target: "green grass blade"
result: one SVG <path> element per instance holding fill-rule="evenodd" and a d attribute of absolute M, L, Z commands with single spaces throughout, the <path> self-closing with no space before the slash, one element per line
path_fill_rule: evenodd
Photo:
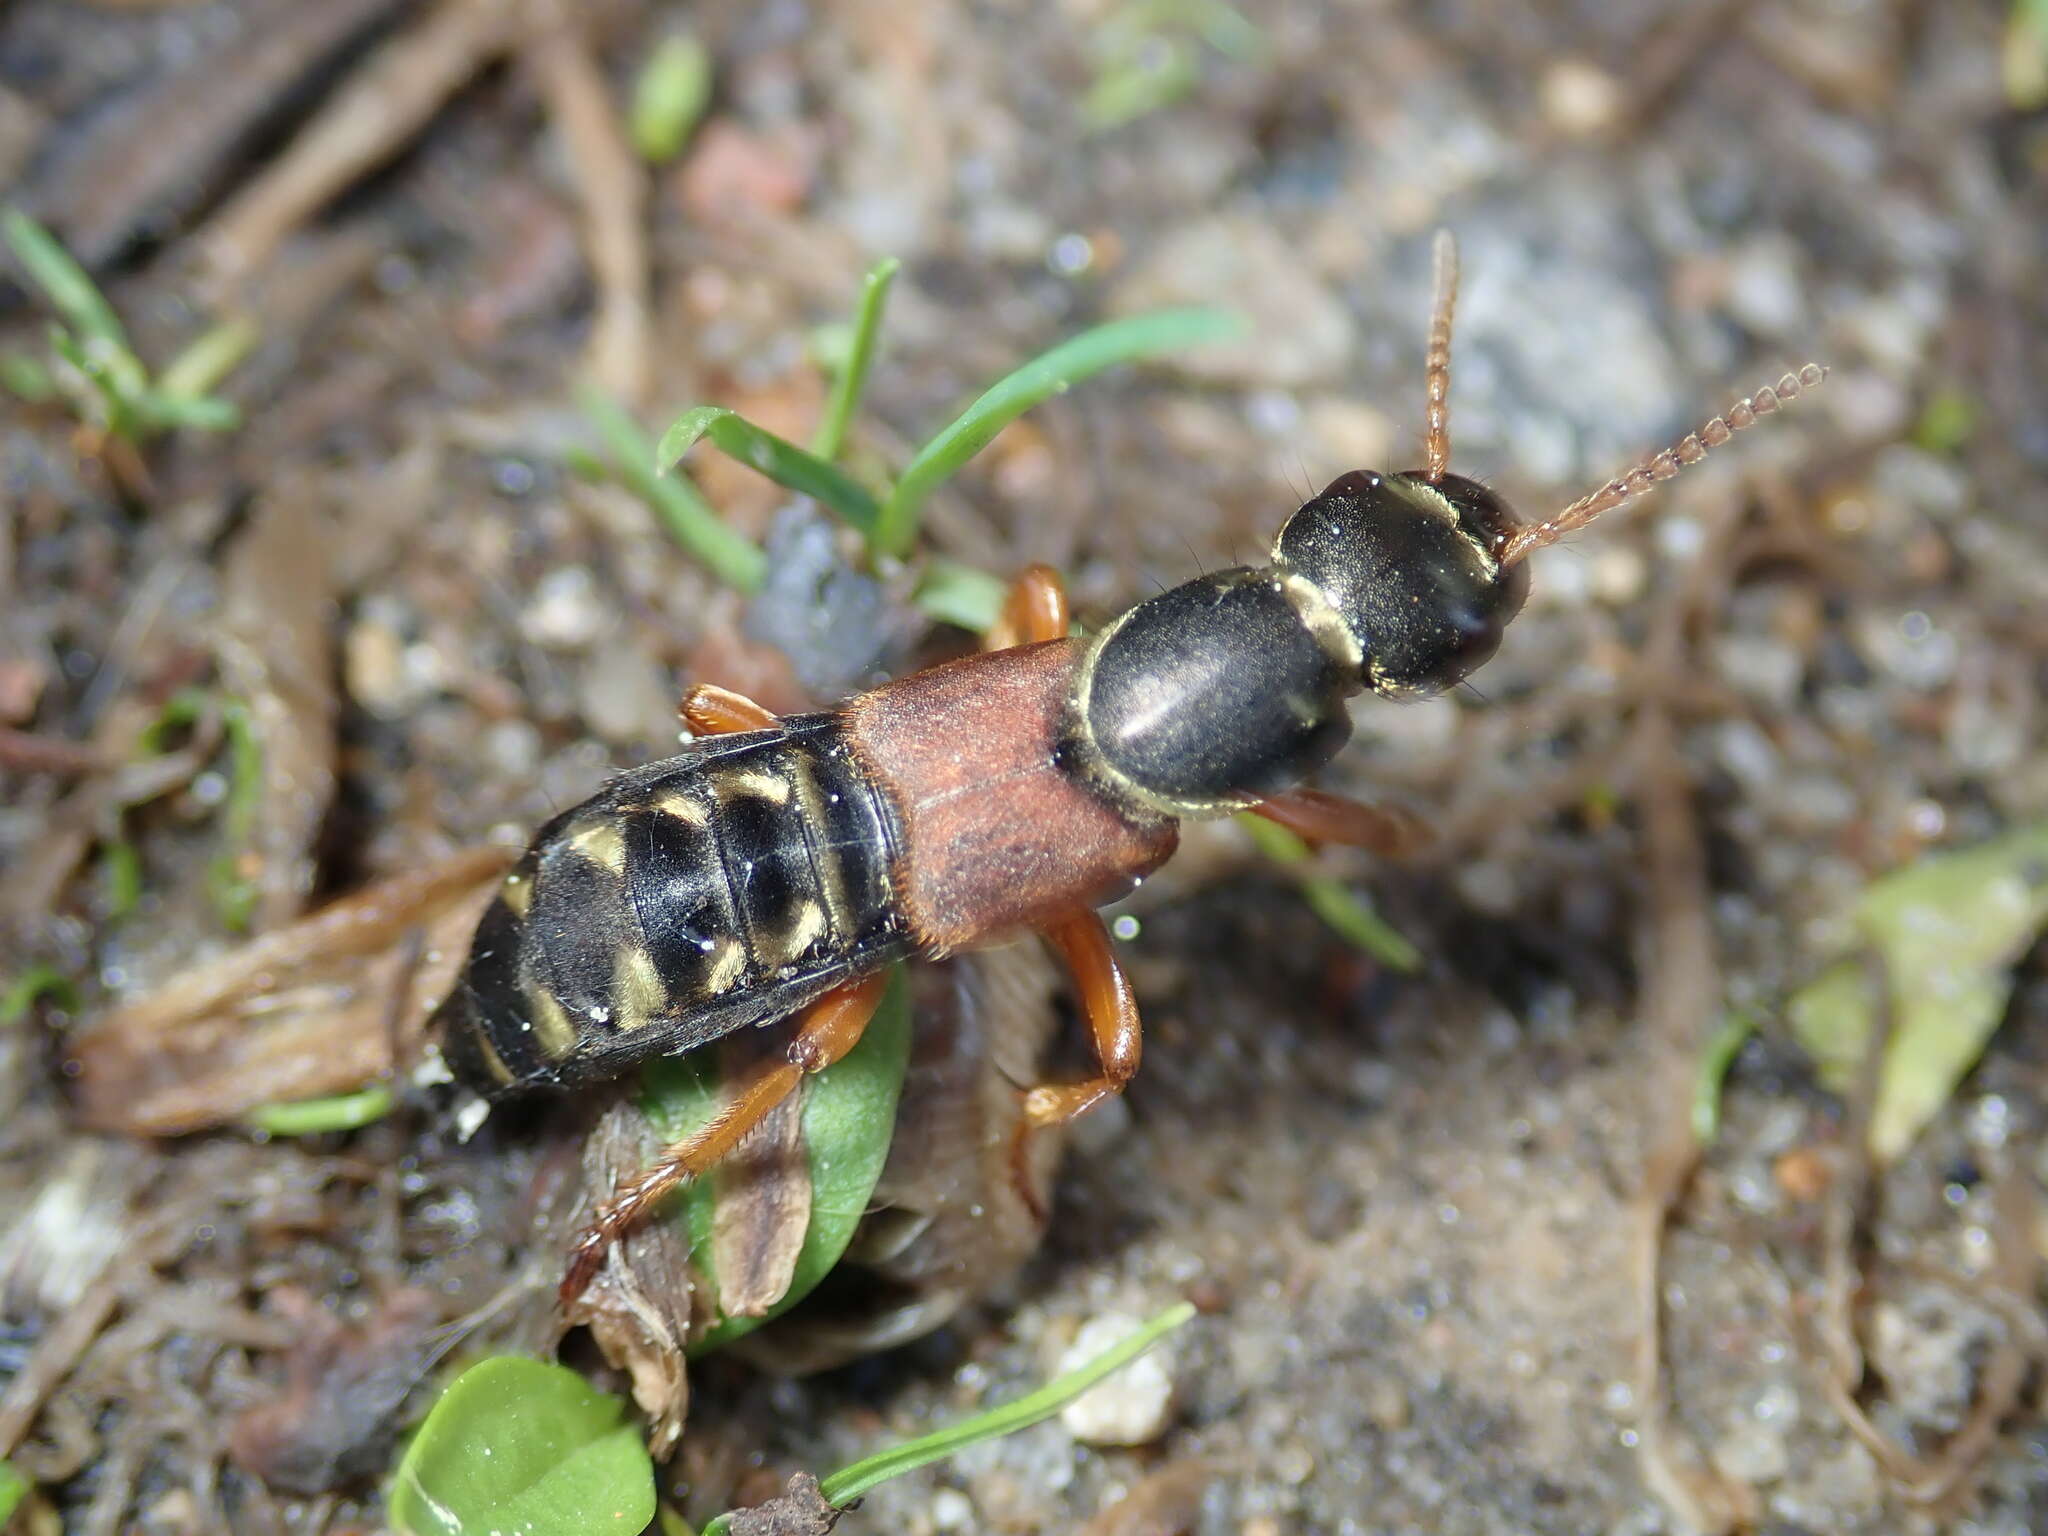
<path fill-rule="evenodd" d="M 895 1446 L 843 1468 L 820 1481 L 819 1493 L 830 1504 L 841 1509 L 883 1482 L 955 1454 L 975 1444 L 1022 1430 L 1053 1416 L 1099 1382 L 1123 1368 L 1194 1317 L 1197 1309 L 1184 1301 L 1164 1310 L 1109 1350 L 1024 1397 L 943 1430 Z M 703 1528 L 702 1536 L 729 1536 L 731 1515 L 721 1513 Z"/>
<path fill-rule="evenodd" d="M 1702 1148 L 1711 1146 L 1718 1137 L 1723 1089 L 1727 1074 L 1740 1050 L 1757 1028 L 1756 1016 L 1741 1010 L 1734 1010 L 1725 1014 L 1705 1044 L 1696 1070 L 1690 1116 L 1694 1138 Z"/>
<path fill-rule="evenodd" d="M 1397 972 L 1414 975 L 1424 967 L 1424 956 L 1414 944 L 1384 920 L 1340 880 L 1300 870 L 1311 858 L 1309 846 L 1297 834 L 1260 816 L 1244 812 L 1236 819 L 1264 856 L 1294 872 L 1305 901 L 1321 920 L 1343 939 Z"/>
<path fill-rule="evenodd" d="M 376 1083 L 359 1091 L 315 1099 L 272 1104 L 259 1107 L 244 1117 L 244 1123 L 256 1130 L 281 1138 L 357 1129 L 384 1117 L 395 1103 L 390 1087 Z"/>
<path fill-rule="evenodd" d="M 195 404 L 209 395 L 244 361 L 260 340 L 260 333 L 254 321 L 246 317 L 234 317 L 213 326 L 192 341 L 163 369 L 156 382 L 155 392 L 170 401 Z"/>
<path fill-rule="evenodd" d="M 949 1456 L 976 1443 L 1017 1432 L 1054 1415 L 1093 1386 L 1132 1361 L 1193 1318 L 1197 1309 L 1184 1301 L 1162 1311 L 1127 1338 L 1079 1368 L 1056 1379 L 1024 1397 L 953 1426 L 894 1447 L 850 1465 L 821 1480 L 820 1492 L 829 1503 L 841 1507 L 887 1480 Z"/>
<path fill-rule="evenodd" d="M 654 459 L 659 470 L 671 469 L 704 437 L 723 452 L 793 492 L 815 498 L 872 541 L 880 508 L 867 490 L 829 462 L 752 423 L 724 406 L 703 406 L 687 411 L 664 433 Z"/>
<path fill-rule="evenodd" d="M 128 341 L 120 320 L 89 275 L 45 228 L 20 210 L 10 207 L 0 211 L 0 231 L 25 270 L 71 328 L 87 343 L 99 342 L 127 351 Z"/>
<path fill-rule="evenodd" d="M 917 454 L 884 503 L 874 545 L 879 551 L 902 557 L 915 543 L 919 513 L 929 496 L 987 444 L 1013 419 L 1056 393 L 1115 364 L 1233 336 L 1244 328 L 1243 317 L 1218 309 L 1173 309 L 1140 315 L 1102 325 L 1074 337 L 1014 371 L 983 394 Z"/>
<path fill-rule="evenodd" d="M 813 452 L 826 461 L 836 460 L 843 447 L 847 429 L 864 387 L 887 295 L 901 264 L 894 256 L 878 261 L 866 274 L 849 349 L 836 378 L 813 444 Z"/>
<path fill-rule="evenodd" d="M 682 473 L 657 474 L 654 445 L 618 403 L 586 384 L 577 390 L 579 405 L 605 443 L 615 475 L 647 503 L 683 550 L 708 568 L 721 582 L 745 594 L 757 593 L 766 577 L 766 555 L 755 545 L 729 527 Z"/>

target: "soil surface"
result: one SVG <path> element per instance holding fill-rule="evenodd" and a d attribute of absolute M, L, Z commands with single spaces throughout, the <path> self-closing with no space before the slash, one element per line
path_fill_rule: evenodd
<path fill-rule="evenodd" d="M 447 1146 L 409 1109 L 352 1134 L 121 1136 L 168 1079 L 196 1073 L 201 1107 L 336 1091 L 376 1070 L 465 911 L 414 890 L 383 943 L 288 975 L 312 1034 L 277 1087 L 231 1032 L 123 1035 L 117 1079 L 80 1033 L 263 932 L 531 828 L 672 743 L 679 688 L 714 680 L 789 710 L 972 645 L 906 600 L 924 561 L 1062 569 L 1087 625 L 1196 572 L 1258 557 L 1292 507 L 1343 470 L 1419 462 L 1432 232 L 1454 230 L 1464 265 L 1450 387 L 1453 465 L 1541 517 L 1810 359 L 1830 381 L 1638 506 L 1534 557 L 1532 598 L 1495 661 L 1449 697 L 1357 706 L 1358 739 L 1321 782 L 1420 810 L 1439 835 L 1412 863 L 1320 856 L 1424 957 L 1406 971 L 1348 945 L 1234 826 L 1206 830 L 1120 910 L 1147 1036 L 1140 1079 L 1071 1135 L 1044 1244 L 922 1341 L 796 1380 L 717 1356 L 701 1365 L 663 1493 L 694 1521 L 1026 1390 L 1086 1337 L 1190 1296 L 1203 1314 L 1093 1416 L 1092 1444 L 1060 1419 L 878 1489 L 840 1530 L 1115 1533 L 2031 1532 L 2048 1528 L 2040 1353 L 2048 966 L 2029 955 L 1990 1053 L 1898 1162 L 1865 1167 L 1859 1096 L 1828 1093 L 1784 1026 L 1786 998 L 1848 943 L 1850 904 L 1875 875 L 2048 817 L 2048 99 L 2018 11 L 1990 0 L 1465 3 L 639 4 L 16 0 L 0 10 L 0 185 L 88 262 L 153 364 L 231 314 L 254 318 L 258 343 L 221 386 L 243 424 L 129 446 L 53 403 L 0 405 L 0 984 L 49 966 L 71 984 L 0 1028 L 0 1453 L 34 1482 L 25 1530 L 302 1532 L 377 1527 L 391 1425 L 423 1411 L 449 1324 L 538 1272 L 530 1206 L 574 1137 Z M 650 431 L 706 401 L 806 441 L 830 385 L 818 360 L 881 255 L 903 260 L 847 463 L 879 479 L 995 377 L 1093 322 L 1170 304 L 1227 304 L 1249 317 L 1247 337 L 1090 380 L 1022 419 L 931 502 L 910 571 L 865 580 L 855 546 L 753 472 L 699 448 L 690 465 L 711 504 L 792 577 L 745 604 L 678 549 L 632 489 L 604 475 L 577 381 L 592 378 Z M 646 59 L 684 31 L 708 48 L 712 97 L 679 157 L 645 170 L 617 133 Z M 1717 1138 L 1696 1158 L 1689 1131 L 1710 1040 L 1731 1015 L 1756 1026 L 1728 1069 Z M 0 294 L 0 351 L 47 357 L 48 310 L 18 276 Z M 260 785 L 238 789 L 234 744 L 251 728 L 266 745 Z M 152 742 L 144 729 L 189 688 L 202 702 Z M 236 986 L 291 990 L 260 956 Z"/>

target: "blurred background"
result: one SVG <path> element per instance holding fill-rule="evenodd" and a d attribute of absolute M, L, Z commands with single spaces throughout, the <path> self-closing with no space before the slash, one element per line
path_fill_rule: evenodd
<path fill-rule="evenodd" d="M 295 1306 L 343 1319 L 371 1354 L 472 1306 L 518 1179 L 421 1158 L 400 1125 L 261 1146 L 238 1134 L 144 1143 L 79 1130 L 67 1031 L 162 999 L 175 977 L 318 908 L 524 832 L 672 742 L 680 687 L 711 680 L 795 709 L 972 645 L 929 579 L 1057 565 L 1088 625 L 1200 570 L 1258 557 L 1290 510 L 1341 471 L 1419 462 L 1431 234 L 1452 229 L 1464 257 L 1451 385 L 1452 464 L 1539 518 L 1808 360 L 1830 381 L 1656 496 L 1535 559 L 1530 609 L 1471 688 L 1424 704 L 1360 704 L 1360 738 L 1326 782 L 1422 810 L 1439 838 L 1413 866 L 1275 862 L 1229 825 L 1195 837 L 1119 924 L 1149 1031 L 1141 1080 L 1073 1135 L 1044 1247 L 925 1341 L 797 1383 L 714 1365 L 663 1486 L 712 1511 L 1039 1381 L 1086 1327 L 1195 1295 L 1206 1313 L 1165 1356 L 1168 1386 L 1107 1431 L 1056 1421 L 876 1492 L 859 1529 L 997 1532 L 2027 1532 L 2048 1527 L 2048 1430 L 2040 1411 L 2047 974 L 2039 944 L 2048 803 L 2048 13 L 2034 0 L 1622 0 L 1618 3 L 437 0 L 5 0 L 0 5 L 0 175 L 14 256 L 0 295 L 0 894 L 0 1451 L 37 1486 L 34 1514 L 82 1531 L 375 1528 L 374 1477 L 274 1478 L 233 1417 L 284 1390 Z M 802 442 L 823 413 L 866 269 L 902 260 L 844 462 L 878 483 L 988 383 L 1085 326 L 1170 305 L 1228 306 L 1248 330 L 1089 380 L 1018 421 L 930 502 L 909 560 L 875 567 L 849 534 L 743 465 L 700 448 L 689 472 L 767 574 L 745 595 L 677 544 L 638 458 L 680 409 L 710 401 Z M 150 1133 L 204 1123 L 135 1107 L 257 1069 L 161 1019 L 83 1075 L 98 1125 Z M 1901 955 L 1943 914 L 1938 976 Z M 350 1015 L 350 1039 L 383 1040 L 381 1004 Z M 37 264 L 42 229 L 84 269 Z"/>

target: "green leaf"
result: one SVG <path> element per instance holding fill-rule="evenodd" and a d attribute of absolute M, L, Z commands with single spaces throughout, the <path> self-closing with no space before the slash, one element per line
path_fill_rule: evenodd
<path fill-rule="evenodd" d="M 173 411 L 189 411 L 202 403 L 253 350 L 261 338 L 255 322 L 247 317 L 235 317 L 212 326 L 186 346 L 159 375 L 154 389 L 165 407 Z M 225 401 L 210 401 L 214 415 L 235 410 Z M 182 424 L 199 425 L 191 420 Z"/>
<path fill-rule="evenodd" d="M 813 450 L 822 460 L 836 461 L 843 447 L 847 428 L 858 403 L 869 369 L 887 295 L 901 264 L 894 256 L 878 261 L 866 274 L 848 349 L 836 373 L 833 388 L 813 443 Z M 872 524 L 866 531 L 872 537 Z"/>
<path fill-rule="evenodd" d="M 623 1402 L 594 1390 L 570 1369 L 523 1358 L 500 1355 L 475 1364 L 444 1391 L 406 1449 L 398 1467 L 389 1497 L 389 1518 L 407 1536 L 474 1536 L 516 1532 L 523 1536 L 584 1536 L 598 1531 L 637 1536 L 655 1515 L 653 1466 L 636 1427 L 626 1422 Z"/>
<path fill-rule="evenodd" d="M 1112 365 L 1237 335 L 1246 324 L 1241 316 L 1216 309 L 1173 309 L 1130 317 L 1093 328 L 1051 349 L 999 381 L 918 452 L 884 503 L 873 545 L 882 552 L 902 557 L 914 545 L 920 510 L 929 496 L 1018 416 L 1049 397 Z"/>
<path fill-rule="evenodd" d="M 836 1064 L 805 1081 L 801 1132 L 810 1156 L 812 1212 L 788 1291 L 765 1317 L 729 1318 L 716 1325 L 691 1348 L 694 1355 L 731 1341 L 800 1302 L 838 1262 L 866 1210 L 894 1135 L 896 1106 L 909 1055 L 910 1015 L 906 974 L 900 966 L 893 970 L 880 1004 L 857 1046 Z M 703 1124 L 722 1104 L 712 1052 L 696 1051 L 656 1062 L 642 1071 L 642 1108 L 662 1135 L 674 1140 Z M 712 1180 L 699 1180 L 678 1196 L 679 1218 L 687 1224 L 695 1261 L 716 1293 L 709 1257 L 717 1189 Z"/>
<path fill-rule="evenodd" d="M 708 48 L 692 34 L 670 35 L 658 45 L 636 83 L 629 124 L 632 141 L 642 158 L 653 164 L 666 164 L 680 153 L 711 100 L 712 62 Z"/>
<path fill-rule="evenodd" d="M 60 1008 L 74 1013 L 80 1008 L 80 998 L 76 987 L 64 973 L 48 963 L 37 963 L 29 967 L 0 993 L 0 1025 L 11 1024 L 23 1018 L 39 999 L 49 996 Z"/>
<path fill-rule="evenodd" d="M 1009 589 L 1006 583 L 985 571 L 958 562 L 936 558 L 929 561 L 919 575 L 912 602 L 929 617 L 983 635 L 996 625 Z"/>
<path fill-rule="evenodd" d="M 238 932 L 246 930 L 258 897 L 257 884 L 244 873 L 244 862 L 254 839 L 263 793 L 263 751 L 249 707 L 239 699 L 228 698 L 222 708 L 222 724 L 229 750 L 228 790 L 223 803 L 223 845 L 208 866 L 208 884 L 217 910 L 228 929 Z"/>
<path fill-rule="evenodd" d="M 103 845 L 98 868 L 104 915 L 109 922 L 118 921 L 132 914 L 140 903 L 143 893 L 143 869 L 139 851 L 134 843 L 125 838 L 114 838 Z"/>
<path fill-rule="evenodd" d="M 386 1116 L 395 1102 L 389 1086 L 374 1084 L 355 1092 L 314 1099 L 265 1105 L 247 1114 L 243 1122 L 253 1129 L 273 1136 L 288 1137 L 358 1129 Z"/>
<path fill-rule="evenodd" d="M 1415 974 L 1424 967 L 1424 955 L 1415 945 L 1374 912 L 1370 905 L 1339 880 L 1302 871 L 1312 854 L 1306 842 L 1290 830 L 1260 816 L 1242 812 L 1236 819 L 1264 856 L 1293 871 L 1308 907 L 1337 935 L 1398 973 Z"/>
<path fill-rule="evenodd" d="M 708 568 L 722 583 L 748 595 L 760 590 L 766 575 L 766 556 L 757 546 L 728 527 L 683 473 L 658 474 L 654 446 L 620 405 L 592 386 L 581 385 L 577 391 L 580 407 L 604 441 L 616 477 L 647 503 L 683 550 Z"/>
<path fill-rule="evenodd" d="M 1161 1311 L 1129 1336 L 1100 1355 L 1020 1399 L 924 1437 L 902 1443 L 843 1468 L 820 1481 L 819 1492 L 828 1503 L 842 1509 L 883 1482 L 951 1456 L 975 1444 L 1020 1431 L 1053 1416 L 1097 1384 L 1136 1359 L 1197 1315 L 1193 1304 L 1182 1302 Z M 730 1515 L 721 1515 L 705 1526 L 702 1536 L 727 1536 Z"/>
<path fill-rule="evenodd" d="M 30 1488 L 28 1481 L 4 1459 L 0 1459 L 0 1527 L 4 1527 Z"/>
<path fill-rule="evenodd" d="M 0 230 L 26 272 L 82 341 L 128 350 L 127 336 L 117 316 L 89 275 L 45 228 L 19 209 L 9 207 L 0 212 Z"/>
<path fill-rule="evenodd" d="M 723 452 L 794 492 L 815 498 L 868 538 L 872 539 L 879 510 L 875 499 L 867 490 L 829 462 L 748 421 L 725 407 L 703 406 L 688 410 L 667 429 L 656 451 L 656 466 L 665 470 L 677 465 L 700 438 L 707 438 Z"/>
<path fill-rule="evenodd" d="M 1691 1116 L 1694 1138 L 1701 1147 L 1710 1146 L 1718 1137 L 1722 1090 L 1726 1075 L 1741 1047 L 1757 1029 L 1755 1015 L 1742 1011 L 1734 1011 L 1725 1015 L 1702 1051 L 1695 1079 Z"/>
<path fill-rule="evenodd" d="M 1930 856 L 1871 883 L 1853 912 L 1857 929 L 1882 960 L 1893 1024 L 1884 1055 L 1870 1131 L 1871 1152 L 1881 1162 L 1891 1162 L 1907 1148 L 1976 1062 L 2006 1011 L 2013 984 L 2012 968 L 2048 923 L 2048 822 L 2040 822 L 1966 851 Z M 1872 996 L 1861 966 L 1852 959 L 1833 966 L 1793 997 L 1789 1010 L 1793 1034 L 1814 1059 L 1828 1087 L 1846 1093 L 1855 1082 L 1882 1000 Z"/>

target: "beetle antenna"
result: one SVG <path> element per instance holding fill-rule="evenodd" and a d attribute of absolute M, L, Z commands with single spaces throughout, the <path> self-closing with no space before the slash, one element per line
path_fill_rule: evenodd
<path fill-rule="evenodd" d="M 1426 364 L 1426 475 L 1431 484 L 1440 484 L 1448 468 L 1449 454 L 1448 396 L 1450 340 L 1459 274 L 1456 240 L 1448 229 L 1438 229 L 1433 245 L 1434 295 Z"/>
<path fill-rule="evenodd" d="M 1717 416 L 1673 447 L 1648 458 L 1541 523 L 1518 529 L 1503 542 L 1498 560 L 1505 569 L 1535 550 L 1554 544 L 1562 538 L 1705 457 L 1708 451 L 1823 381 L 1829 370 L 1811 363 L 1738 402 L 1725 415 Z"/>

